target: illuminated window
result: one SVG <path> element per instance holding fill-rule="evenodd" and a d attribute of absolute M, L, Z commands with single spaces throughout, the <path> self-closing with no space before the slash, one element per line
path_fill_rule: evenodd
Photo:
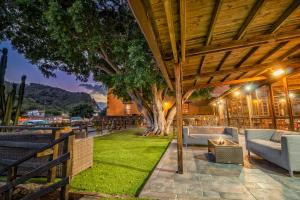
<path fill-rule="evenodd" d="M 123 104 L 125 104 L 125 115 L 131 115 L 132 113 L 132 103 L 131 102 L 127 102 Z"/>
<path fill-rule="evenodd" d="M 188 114 L 189 112 L 189 102 L 185 103 L 183 105 L 183 114 Z"/>

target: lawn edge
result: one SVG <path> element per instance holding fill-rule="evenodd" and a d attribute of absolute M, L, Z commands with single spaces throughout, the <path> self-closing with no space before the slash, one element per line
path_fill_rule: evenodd
<path fill-rule="evenodd" d="M 149 173 L 147 177 L 146 177 L 144 182 L 143 183 L 138 189 L 135 195 L 134 195 L 135 197 L 139 197 L 140 194 L 144 187 L 148 181 L 150 177 L 151 177 L 157 166 L 165 154 L 169 147 L 172 142 L 173 139 L 170 139 L 167 146 L 166 147 L 158 160 L 155 164 L 153 168 Z"/>

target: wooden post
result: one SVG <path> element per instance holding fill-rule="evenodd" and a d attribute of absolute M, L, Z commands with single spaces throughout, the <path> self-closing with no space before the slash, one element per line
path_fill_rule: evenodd
<path fill-rule="evenodd" d="M 274 107 L 273 94 L 272 85 L 270 84 L 268 84 L 268 97 L 269 109 L 270 115 L 272 119 L 272 124 L 274 129 L 276 129 L 277 128 L 275 114 L 274 109 L 273 105 Z"/>
<path fill-rule="evenodd" d="M 48 178 L 48 182 L 54 182 L 56 178 L 57 172 L 57 168 L 56 166 L 52 168 L 49 171 Z M 53 149 L 53 153 L 51 158 L 49 159 L 54 160 L 58 158 L 59 150 L 59 144 L 55 144 L 57 145 L 54 145 Z M 52 134 L 53 140 L 55 140 L 59 139 L 60 136 L 60 132 L 55 130 L 52 130 Z"/>
<path fill-rule="evenodd" d="M 253 128 L 253 120 L 252 122 L 253 114 L 253 109 L 252 102 L 252 98 L 251 94 L 247 94 L 246 96 L 248 111 L 249 116 L 249 120 L 250 128 Z"/>
<path fill-rule="evenodd" d="M 10 167 L 7 174 L 7 183 L 10 183 L 16 179 L 17 175 L 17 166 L 12 166 L 14 167 Z M 13 198 L 13 194 L 14 188 L 12 188 L 5 192 L 5 200 L 12 200 Z"/>
<path fill-rule="evenodd" d="M 66 161 L 63 163 L 62 172 L 62 178 L 68 178 L 68 183 L 62 187 L 61 188 L 60 195 L 60 199 L 63 200 L 68 200 L 69 198 L 69 186 L 72 176 L 71 178 L 72 170 L 73 152 L 73 147 L 74 139 L 75 139 L 74 135 L 70 135 L 64 142 L 63 149 L 63 154 L 68 153 L 70 153 L 70 158 Z"/>
<path fill-rule="evenodd" d="M 230 126 L 230 121 L 229 108 L 228 98 L 226 98 L 226 108 L 227 122 L 227 126 Z"/>
<path fill-rule="evenodd" d="M 174 66 L 175 72 L 175 76 L 176 96 L 176 103 L 177 115 L 176 119 L 177 123 L 177 144 L 178 164 L 178 172 L 179 174 L 183 174 L 183 160 L 182 145 L 183 147 L 182 134 L 183 123 L 182 112 L 182 79 L 181 64 L 176 64 Z"/>
<path fill-rule="evenodd" d="M 287 77 L 284 77 L 283 80 L 283 86 L 285 94 L 286 100 L 286 104 L 288 112 L 290 124 L 289 122 L 289 130 L 294 130 L 294 122 L 292 110 L 291 102 L 290 100 L 288 88 Z"/>

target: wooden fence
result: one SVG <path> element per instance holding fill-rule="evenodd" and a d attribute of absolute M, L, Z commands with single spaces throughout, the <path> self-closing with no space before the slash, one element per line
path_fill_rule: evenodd
<path fill-rule="evenodd" d="M 31 148 L 35 148 L 37 149 L 22 158 L 17 160 L 9 160 L 1 159 L 1 163 L 5 163 L 5 167 L 0 170 L 0 175 L 6 174 L 7 180 L 5 184 L 0 187 L 0 199 L 11 200 L 14 189 L 19 185 L 26 182 L 30 179 L 41 175 L 46 172 L 48 172 L 48 181 L 50 184 L 43 188 L 27 195 L 21 199 L 24 200 L 30 200 L 39 198 L 60 188 L 60 199 L 66 200 L 70 197 L 68 193 L 69 189 L 70 176 L 72 168 L 70 159 L 72 154 L 72 146 L 74 138 L 74 134 L 73 131 L 67 132 L 69 133 L 60 134 L 60 128 L 42 127 L 27 127 L 13 126 L 7 127 L 0 126 L 1 130 L 21 129 L 36 130 L 52 130 L 53 139 L 50 143 L 46 144 L 41 143 L 21 142 L 5 142 L 0 142 L 0 146 L 9 147 Z M 42 164 L 36 168 L 23 175 L 18 178 L 18 169 L 20 166 L 34 158 L 42 157 L 45 156 L 51 156 L 48 162 Z M 57 166 L 62 164 L 62 176 L 59 181 L 55 182 L 57 171 Z M 62 153 L 63 154 L 59 155 L 59 144 L 63 142 L 63 148 Z"/>

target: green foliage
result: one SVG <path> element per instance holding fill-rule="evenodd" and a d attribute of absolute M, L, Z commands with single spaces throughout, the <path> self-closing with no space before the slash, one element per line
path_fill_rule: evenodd
<path fill-rule="evenodd" d="M 161 78 L 152 60 L 151 54 L 141 32 L 132 15 L 126 1 L 110 0 L 87 1 L 83 0 L 66 1 L 36 0 L 31 1 L 27 0 L 19 0 L 9 4 L 5 9 L 12 11 L 5 15 L 12 19 L 2 32 L 6 38 L 12 41 L 12 45 L 20 52 L 24 54 L 33 64 L 37 64 L 40 70 L 47 76 L 55 75 L 55 70 L 60 70 L 75 74 L 80 79 L 85 80 L 92 71 L 96 80 L 101 81 L 113 89 L 114 94 L 128 100 L 128 92 L 135 91 L 143 92 L 144 95 L 151 96 L 149 90 L 151 84 L 155 82 L 159 85 L 164 86 Z"/>
<path fill-rule="evenodd" d="M 85 104 L 80 104 L 80 105 L 73 107 L 73 108 L 70 113 L 71 116 L 79 116 L 83 118 L 91 118 L 93 115 L 93 107 L 91 105 Z"/>
<path fill-rule="evenodd" d="M 47 76 L 54 76 L 56 70 L 61 70 L 75 75 L 80 79 L 85 81 L 92 72 L 95 80 L 105 83 L 108 87 L 112 88 L 113 93 L 124 100 L 129 100 L 129 93 L 136 92 L 142 95 L 144 99 L 150 103 L 152 100 L 151 86 L 154 82 L 160 87 L 166 87 L 157 67 L 156 67 L 151 54 L 144 38 L 128 6 L 127 1 L 113 0 L 98 0 L 92 1 L 80 0 L 64 1 L 42 0 L 17 0 L 4 5 L 4 10 L 10 12 L 4 12 L 5 17 L 10 19 L 9 23 L 5 23 L 5 28 L 2 29 L 0 34 L 11 41 L 13 46 L 34 64 Z"/>
<path fill-rule="evenodd" d="M 132 196 L 137 195 L 137 194 L 166 149 L 170 140 L 166 138 L 150 137 L 142 137 L 137 135 L 144 130 L 136 130 L 129 130 L 111 134 L 103 137 L 94 138 L 94 162 L 93 167 L 79 174 L 72 179 L 71 186 L 72 190 L 99 192 L 109 194 L 126 194 Z"/>
<path fill-rule="evenodd" d="M 205 88 L 197 90 L 193 93 L 190 97 L 191 100 L 196 99 L 210 99 L 211 97 L 211 93 L 214 88 L 210 87 L 211 88 Z"/>
<path fill-rule="evenodd" d="M 45 105 L 46 110 L 46 114 L 50 114 L 54 115 L 54 114 L 70 112 L 72 108 L 81 104 L 88 104 L 94 107 L 95 103 L 89 94 L 84 93 L 72 92 L 67 91 L 62 89 L 44 85 L 32 83 L 26 86 L 26 90 L 24 96 L 24 100 L 22 108 L 22 112 L 36 109 L 43 110 Z M 9 84 L 7 84 L 7 87 L 10 87 Z"/>

